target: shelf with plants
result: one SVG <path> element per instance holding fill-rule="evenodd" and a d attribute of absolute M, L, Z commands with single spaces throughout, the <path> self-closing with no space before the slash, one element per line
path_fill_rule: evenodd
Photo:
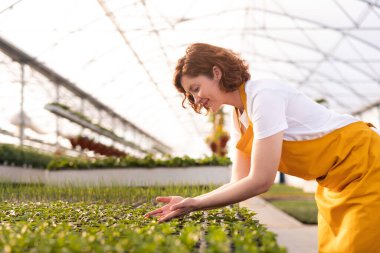
<path fill-rule="evenodd" d="M 40 149 L 42 149 L 46 152 L 56 152 L 62 150 L 66 153 L 69 153 L 71 156 L 78 155 L 78 153 L 71 149 L 65 147 L 59 146 L 58 151 L 57 148 L 57 144 L 55 143 L 47 142 L 39 139 L 33 138 L 27 135 L 24 135 L 24 143 L 23 145 L 27 148 L 35 149 L 35 148 L 38 144 L 39 148 Z M 19 136 L 7 130 L 5 130 L 0 128 L 0 134 L 15 138 L 16 141 L 19 142 Z"/>
<path fill-rule="evenodd" d="M 36 168 L 46 168 L 49 163 L 54 159 L 54 156 L 49 154 L 43 153 L 32 148 L 15 146 L 10 144 L 0 144 L 0 165 L 9 166 L 27 167 Z"/>
<path fill-rule="evenodd" d="M 55 114 L 59 116 L 67 119 L 81 126 L 89 129 L 97 133 L 107 137 L 122 144 L 145 153 L 148 153 L 148 151 L 143 149 L 134 143 L 127 140 L 117 135 L 112 131 L 104 127 L 99 124 L 94 123 L 86 116 L 78 112 L 71 109 L 67 106 L 59 103 L 50 103 L 44 106 L 46 107 L 44 108 Z"/>
<path fill-rule="evenodd" d="M 1 197 L 0 207 L 2 211 L 0 217 L 2 221 L 0 225 L 0 247 L 9 252 L 23 252 L 27 251 L 44 252 L 126 252 L 174 252 L 221 252 L 237 253 L 244 252 L 262 252 L 283 253 L 287 251 L 278 245 L 275 234 L 269 231 L 255 219 L 255 213 L 245 208 L 241 208 L 237 205 L 206 211 L 197 211 L 180 218 L 176 218 L 164 223 L 158 223 L 156 218 L 144 218 L 144 214 L 160 206 L 154 200 L 154 196 L 163 195 L 171 195 L 194 196 L 205 193 L 209 190 L 203 187 L 192 187 L 180 186 L 164 189 L 160 187 L 140 188 L 119 188 L 115 187 L 101 188 L 68 188 L 46 187 L 39 185 L 4 185 L 0 185 L 0 191 L 5 192 Z M 40 192 L 42 196 L 25 200 L 24 195 L 32 194 L 37 197 Z M 89 200 L 87 194 L 91 194 L 94 198 Z M 124 196 L 116 198 L 119 193 Z"/>
<path fill-rule="evenodd" d="M 9 144 L 0 144 L 0 164 L 7 165 L 32 167 L 33 168 L 40 168 L 52 170 L 71 169 L 84 169 L 107 168 L 145 168 L 166 167 L 170 168 L 177 167 L 206 166 L 227 166 L 231 164 L 230 159 L 226 157 L 214 156 L 207 156 L 195 159 L 188 156 L 179 157 L 167 155 L 161 158 L 156 158 L 151 153 L 142 158 L 139 158 L 129 155 L 121 157 L 100 157 L 92 158 L 57 156 L 50 154 L 41 153 L 34 149 L 16 146 Z"/>
<path fill-rule="evenodd" d="M 167 156 L 163 159 L 155 158 L 151 155 L 147 155 L 142 158 L 137 158 L 133 156 L 126 156 L 121 158 L 111 157 L 92 159 L 88 159 L 78 158 L 76 159 L 64 157 L 54 159 L 47 165 L 47 169 L 51 170 L 74 169 L 83 169 L 106 168 L 158 168 L 162 167 L 169 168 L 192 167 L 207 166 L 227 166 L 231 164 L 231 162 L 229 158 L 217 156 L 212 156 L 195 159 L 187 156 L 179 157 L 175 157 Z"/>
<path fill-rule="evenodd" d="M 105 145 L 90 138 L 85 136 L 83 136 L 77 135 L 79 136 L 74 136 L 68 137 L 69 140 L 73 149 L 75 149 L 79 147 L 81 150 L 90 150 L 97 154 L 107 156 L 122 157 L 127 155 L 128 154 L 124 152 L 111 146 Z"/>
<path fill-rule="evenodd" d="M 71 157 L 46 154 L 9 145 L 0 145 L 0 181 L 42 183 L 56 185 L 106 185 L 110 186 L 115 185 L 144 186 L 154 185 L 183 184 L 222 184 L 227 182 L 230 177 L 230 170 L 229 166 L 231 162 L 228 158 L 213 156 L 195 159 L 187 156 L 179 157 L 175 157 L 167 156 L 160 158 L 150 155 L 140 158 L 128 155 L 123 157 Z"/>

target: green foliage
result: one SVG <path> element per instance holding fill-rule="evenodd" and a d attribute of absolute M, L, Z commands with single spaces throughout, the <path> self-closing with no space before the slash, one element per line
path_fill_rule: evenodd
<path fill-rule="evenodd" d="M 305 192 L 300 188 L 295 187 L 283 184 L 274 184 L 270 189 L 270 190 L 260 196 L 264 197 L 263 198 L 271 200 L 272 199 L 276 199 L 287 198 L 285 199 L 294 198 L 292 199 L 301 198 L 309 198 L 313 199 L 314 197 L 314 193 L 311 193 Z"/>
<path fill-rule="evenodd" d="M 2 184 L 0 186 L 0 247 L 5 252 L 147 252 L 190 253 L 199 251 L 202 244 L 205 252 L 265 252 L 282 253 L 286 250 L 278 246 L 274 234 L 268 231 L 254 219 L 254 212 L 236 205 L 212 210 L 192 212 L 184 217 L 174 219 L 165 223 L 157 223 L 157 218 L 144 218 L 144 214 L 156 208 L 158 203 L 149 201 L 156 196 L 164 194 L 169 195 L 197 195 L 210 190 L 210 188 L 199 186 L 179 186 L 139 188 L 125 187 L 56 187 L 40 185 L 16 184 Z M 123 193 L 122 198 L 111 197 Z M 34 201 L 37 197 L 42 201 Z"/>
<path fill-rule="evenodd" d="M 291 216 L 295 218 L 305 224 L 317 224 L 318 222 L 318 209 L 315 201 L 313 200 L 279 200 L 275 201 L 272 201 L 271 204 L 282 210 Z"/>
<path fill-rule="evenodd" d="M 299 188 L 281 184 L 274 184 L 269 191 L 261 195 L 261 196 L 275 206 L 301 222 L 305 224 L 317 224 L 318 209 L 315 200 L 314 193 L 305 192 Z"/>
<path fill-rule="evenodd" d="M 31 201 L 41 202 L 56 201 L 60 200 L 68 202 L 90 202 L 92 203 L 100 201 L 104 203 L 117 203 L 130 204 L 143 202 L 147 201 L 153 204 L 156 196 L 180 195 L 189 196 L 195 196 L 203 194 L 212 190 L 218 187 L 217 185 L 175 185 L 142 187 L 119 186 L 119 185 L 110 187 L 102 186 L 76 186 L 68 184 L 60 186 L 47 185 L 43 184 L 11 183 L 0 182 L 0 202 L 9 201 L 16 201 L 20 202 Z"/>
<path fill-rule="evenodd" d="M 13 145 L 7 144 L 2 144 L 0 147 L 0 164 L 10 165 L 17 166 L 26 166 L 36 168 L 41 168 L 46 167 L 49 162 L 53 159 L 53 156 L 39 152 L 35 149 L 23 147 L 17 147 Z"/>
<path fill-rule="evenodd" d="M 226 166 L 231 164 L 230 158 L 216 156 L 206 157 L 198 159 L 191 158 L 187 156 L 181 157 L 175 157 L 167 156 L 163 159 L 155 158 L 151 155 L 147 155 L 143 158 L 138 158 L 131 156 L 127 156 L 120 158 L 113 157 L 99 158 L 91 160 L 87 160 L 72 158 L 65 157 L 53 159 L 48 165 L 47 168 L 51 170 L 64 169 L 73 169 L 106 168 L 120 168 L 141 167 L 145 168 L 164 167 L 179 167 L 202 166 Z"/>
<path fill-rule="evenodd" d="M 19 166 L 29 166 L 35 168 L 45 168 L 50 170 L 71 169 L 109 168 L 118 168 L 141 167 L 149 168 L 158 167 L 178 167 L 201 166 L 224 166 L 232 164 L 228 157 L 212 156 L 195 159 L 188 156 L 178 157 L 174 157 L 167 155 L 162 158 L 155 158 L 151 153 L 142 158 L 132 157 L 134 156 L 116 157 L 82 158 L 76 158 L 64 156 L 57 157 L 52 155 L 44 154 L 33 149 L 29 148 L 23 148 L 8 144 L 0 144 L 0 164 Z"/>
<path fill-rule="evenodd" d="M 49 203 L 35 203 L 31 202 L 17 203 L 1 203 L 0 207 L 3 211 L 0 216 L 2 223 L 0 227 L 0 247 L 15 252 L 33 251 L 38 252 L 104 252 L 105 248 L 107 252 L 131 252 L 193 252 L 201 238 L 202 230 L 201 223 L 207 221 L 214 223 L 220 222 L 220 219 L 211 218 L 204 221 L 201 215 L 195 214 L 186 219 L 174 219 L 166 223 L 159 224 L 156 220 L 146 219 L 142 215 L 155 207 L 151 205 L 143 205 L 135 209 L 130 206 L 115 204 L 87 204 L 82 202 L 72 203 L 58 201 Z M 230 252 L 231 244 L 241 245 L 243 239 L 243 246 L 237 246 L 235 252 L 247 252 L 246 249 L 254 249 L 258 252 L 286 252 L 278 246 L 273 235 L 261 227 L 259 232 L 256 227 L 249 227 L 250 224 L 235 218 L 232 223 L 227 223 L 223 226 L 214 225 L 206 228 L 206 252 Z M 227 228 L 231 229 L 240 236 L 229 238 Z M 238 208 L 234 208 L 233 212 L 238 212 Z"/>

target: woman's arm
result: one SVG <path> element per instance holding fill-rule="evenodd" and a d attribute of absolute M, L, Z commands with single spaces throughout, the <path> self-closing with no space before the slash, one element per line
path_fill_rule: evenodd
<path fill-rule="evenodd" d="M 276 134 L 260 140 L 254 140 L 252 149 L 250 170 L 248 176 L 237 181 L 231 184 L 227 187 L 213 194 L 203 197 L 199 196 L 194 199 L 198 199 L 198 209 L 208 209 L 220 207 L 239 202 L 260 194 L 268 190 L 274 181 L 278 167 L 280 162 L 283 137 L 283 131 Z"/>
<path fill-rule="evenodd" d="M 231 184 L 231 182 L 224 184 L 221 186 L 211 191 L 206 193 L 199 196 L 197 197 L 204 197 L 216 192 L 217 192 L 225 188 Z"/>
<path fill-rule="evenodd" d="M 170 207 L 171 213 L 167 215 L 160 220 L 162 222 L 195 210 L 204 210 L 227 206 L 227 205 L 237 203 L 260 194 L 268 190 L 273 182 L 280 162 L 283 137 L 283 130 L 281 132 L 266 138 L 259 140 L 254 140 L 252 149 L 250 170 L 248 176 L 230 184 L 225 188 L 206 196 L 200 196 L 193 198 L 188 198 Z"/>
<path fill-rule="evenodd" d="M 198 198 L 203 197 L 205 197 L 220 191 L 220 190 L 224 189 L 229 186 L 233 183 L 239 181 L 239 180 L 248 176 L 250 168 L 250 156 L 235 148 L 233 162 L 231 170 L 231 178 L 229 183 L 227 183 L 212 191 L 199 196 L 198 197 Z"/>
<path fill-rule="evenodd" d="M 232 168 L 231 175 L 230 183 L 233 183 L 239 181 L 239 180 L 248 176 L 250 171 L 250 163 L 251 165 L 250 157 L 249 155 L 241 151 L 236 148 L 234 148 L 234 156 Z"/>
<path fill-rule="evenodd" d="M 239 122 L 238 117 L 236 111 L 234 111 L 231 116 L 231 131 L 230 129 L 231 140 L 233 147 L 233 161 L 231 177 L 230 183 L 236 182 L 245 177 L 248 176 L 250 169 L 250 155 L 243 152 L 236 148 L 236 144 L 237 142 L 241 137 L 241 130 L 239 126 Z"/>

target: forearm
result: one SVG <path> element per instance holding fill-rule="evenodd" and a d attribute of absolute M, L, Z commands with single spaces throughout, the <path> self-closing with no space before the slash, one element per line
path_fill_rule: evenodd
<path fill-rule="evenodd" d="M 220 191 L 220 190 L 224 189 L 232 183 L 230 182 L 228 183 L 227 183 L 219 187 L 218 188 L 206 193 L 199 196 L 197 197 L 205 197 L 216 192 Z"/>
<path fill-rule="evenodd" d="M 214 191 L 207 194 L 195 197 L 195 198 L 199 200 L 199 210 L 205 210 L 217 208 L 237 203 L 260 194 L 266 191 L 268 187 L 259 181 L 249 177 L 246 177 L 233 183 L 229 183 L 227 186 L 222 189 L 218 189 Z"/>

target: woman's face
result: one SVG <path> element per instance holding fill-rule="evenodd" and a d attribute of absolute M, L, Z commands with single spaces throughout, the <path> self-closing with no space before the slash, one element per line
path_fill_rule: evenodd
<path fill-rule="evenodd" d="M 187 92 L 192 95 L 196 104 L 202 104 L 205 108 L 210 110 L 212 112 L 218 111 L 223 104 L 223 100 L 225 93 L 219 89 L 219 80 L 218 76 L 214 74 L 214 78 L 210 79 L 209 77 L 202 75 L 196 77 L 182 76 L 181 81 L 182 86 L 185 90 Z"/>

